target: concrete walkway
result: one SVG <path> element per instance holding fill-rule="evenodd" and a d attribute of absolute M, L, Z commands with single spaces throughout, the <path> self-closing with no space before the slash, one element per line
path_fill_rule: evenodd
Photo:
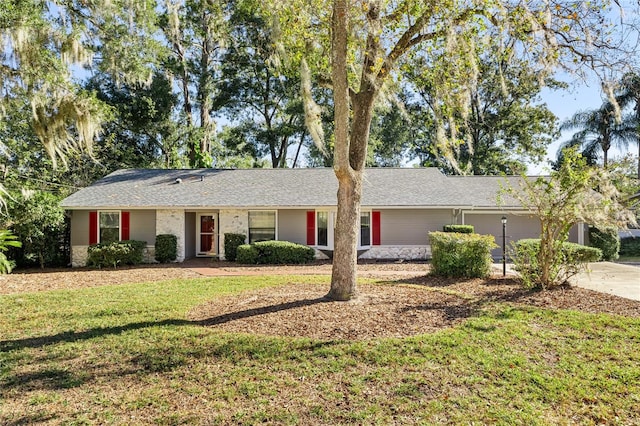
<path fill-rule="evenodd" d="M 571 279 L 572 285 L 601 292 L 607 293 L 634 300 L 640 300 L 640 267 L 629 265 L 610 262 L 589 263 L 589 272 L 582 273 Z"/>

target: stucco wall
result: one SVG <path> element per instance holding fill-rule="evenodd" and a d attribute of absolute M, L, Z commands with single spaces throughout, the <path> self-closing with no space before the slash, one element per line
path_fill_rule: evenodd
<path fill-rule="evenodd" d="M 146 241 L 148 245 L 154 245 L 156 233 L 156 212 L 153 210 L 121 210 L 130 212 L 130 239 L 142 241 Z M 75 210 L 71 212 L 71 245 L 89 245 L 89 210 Z"/>
<path fill-rule="evenodd" d="M 432 210 L 406 209 L 388 209 L 386 210 L 381 210 L 380 218 L 381 224 L 381 245 L 386 246 L 429 246 L 428 233 L 432 231 L 441 231 L 443 226 L 447 224 L 451 224 L 454 219 L 452 209 Z"/>
<path fill-rule="evenodd" d="M 278 210 L 277 216 L 278 226 L 278 239 L 282 241 L 288 241 L 300 244 L 306 244 L 306 210 L 301 210 Z"/>
<path fill-rule="evenodd" d="M 156 234 L 174 234 L 177 238 L 177 261 L 180 262 L 184 261 L 185 257 L 185 212 L 181 209 L 164 209 L 156 211 Z"/>
<path fill-rule="evenodd" d="M 70 211 L 71 215 L 71 245 L 89 245 L 89 211 L 81 210 Z"/>
<path fill-rule="evenodd" d="M 248 210 L 232 209 L 234 210 L 220 210 L 219 213 L 219 255 L 221 259 L 224 259 L 224 234 L 229 233 L 236 233 L 248 235 Z"/>
<path fill-rule="evenodd" d="M 130 239 L 135 240 L 146 241 L 148 245 L 153 246 L 155 245 L 156 227 L 156 214 L 155 210 L 130 210 Z"/>
<path fill-rule="evenodd" d="M 502 257 L 502 224 L 501 220 L 502 216 L 507 216 L 506 239 L 506 248 L 508 253 L 511 243 L 525 238 L 538 238 L 540 234 L 540 227 L 539 222 L 536 218 L 523 214 L 519 215 L 506 213 L 493 213 L 465 212 L 464 219 L 465 224 L 473 225 L 476 233 L 488 235 L 494 235 L 496 244 L 500 246 L 492 251 L 492 256 L 497 259 Z"/>

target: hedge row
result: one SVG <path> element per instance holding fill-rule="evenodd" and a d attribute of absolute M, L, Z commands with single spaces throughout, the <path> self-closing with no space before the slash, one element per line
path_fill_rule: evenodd
<path fill-rule="evenodd" d="M 429 235 L 431 243 L 432 265 L 432 274 L 450 277 L 486 277 L 490 275 L 492 261 L 491 250 L 496 247 L 493 236 L 468 233 L 432 232 Z"/>
<path fill-rule="evenodd" d="M 566 263 L 573 262 L 586 263 L 599 261 L 602 257 L 602 252 L 599 248 L 586 246 L 569 242 L 563 242 L 561 254 Z M 516 256 L 525 254 L 526 253 L 534 253 L 537 255 L 540 249 L 540 239 L 520 239 L 515 244 L 515 251 Z M 537 259 L 533 256 L 527 255 L 529 258 L 529 264 L 537 263 Z"/>
<path fill-rule="evenodd" d="M 155 247 L 155 258 L 158 262 L 163 263 L 174 262 L 177 258 L 177 237 L 172 234 L 161 234 L 156 236 Z"/>
<path fill-rule="evenodd" d="M 236 262 L 243 264 L 299 264 L 311 262 L 315 257 L 315 250 L 307 246 L 284 241 L 264 241 L 251 244 L 244 244 L 237 247 L 237 251 Z"/>
<path fill-rule="evenodd" d="M 625 256 L 640 256 L 640 237 L 626 237 L 621 239 L 620 244 L 620 249 L 619 254 Z"/>
<path fill-rule="evenodd" d="M 470 234 L 474 233 L 474 226 L 472 225 L 460 225 L 452 224 L 450 225 L 444 225 L 443 228 L 443 232 L 450 233 L 465 233 Z"/>
<path fill-rule="evenodd" d="M 617 229 L 611 228 L 601 230 L 594 227 L 589 227 L 589 246 L 600 249 L 602 252 L 602 260 L 609 261 L 618 259 L 620 247 L 620 239 L 618 235 Z"/>
<path fill-rule="evenodd" d="M 96 244 L 88 246 L 88 251 L 87 266 L 100 268 L 105 267 L 115 267 L 125 265 L 136 265 L 142 263 L 143 259 L 143 251 L 146 246 L 146 241 L 128 240 L 103 244 Z"/>
<path fill-rule="evenodd" d="M 224 236 L 224 241 L 225 259 L 229 261 L 236 261 L 238 247 L 245 244 L 246 239 L 246 235 L 237 233 L 226 233 Z"/>

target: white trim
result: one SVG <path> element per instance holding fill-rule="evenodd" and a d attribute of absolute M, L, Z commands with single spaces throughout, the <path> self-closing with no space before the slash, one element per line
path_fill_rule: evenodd
<path fill-rule="evenodd" d="M 332 250 L 334 245 L 334 225 L 336 210 L 332 209 L 326 209 L 320 208 L 314 210 L 315 220 L 314 219 L 315 231 L 315 243 L 314 247 L 325 250 Z M 319 229 L 318 224 L 318 213 L 327 213 L 327 245 L 319 245 L 319 237 L 318 233 Z"/>
<path fill-rule="evenodd" d="M 337 204 L 335 204 L 321 206 L 315 205 L 282 205 L 254 206 L 221 205 L 201 206 L 184 205 L 126 206 L 60 206 L 66 210 L 95 210 L 100 208 L 112 210 L 156 210 L 179 209 L 192 212 L 197 211 L 226 210 L 230 209 L 239 210 L 310 210 L 318 208 L 321 209 L 337 209 Z M 361 208 L 376 210 L 413 209 L 438 210 L 456 209 L 474 211 L 482 211 L 482 209 L 495 209 L 499 206 L 448 205 L 368 205 L 362 204 Z M 524 211 L 521 206 L 503 206 L 504 210 L 499 211 Z"/>
<path fill-rule="evenodd" d="M 577 224 L 578 226 L 577 230 L 578 234 L 578 244 L 583 245 L 585 245 L 584 236 L 584 225 L 586 225 L 582 222 L 580 222 Z"/>
<path fill-rule="evenodd" d="M 210 257 L 215 256 L 219 254 L 219 217 L 218 213 L 206 212 L 205 210 L 200 212 L 196 212 L 196 221 L 195 256 L 198 257 Z M 205 233 L 208 234 L 212 234 L 213 238 L 213 251 L 204 253 L 200 251 L 200 238 L 202 234 L 201 229 L 201 216 L 212 216 L 214 223 L 214 233 Z"/>
<path fill-rule="evenodd" d="M 362 238 L 362 226 L 361 217 L 360 217 L 359 230 L 357 250 L 367 249 L 370 249 L 373 245 L 373 219 L 372 210 L 366 209 L 361 209 L 360 215 L 368 213 L 369 215 L 369 245 L 364 246 L 360 245 Z"/>
<path fill-rule="evenodd" d="M 101 230 L 100 221 L 100 217 L 101 213 L 118 213 L 118 231 L 119 229 L 118 241 L 122 241 L 122 210 L 96 210 L 97 214 L 97 220 L 96 233 L 97 231 L 96 240 L 98 244 L 102 243 L 100 236 L 100 228 Z"/>

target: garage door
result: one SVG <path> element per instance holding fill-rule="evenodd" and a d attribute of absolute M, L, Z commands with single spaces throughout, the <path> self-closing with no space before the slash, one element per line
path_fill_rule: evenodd
<path fill-rule="evenodd" d="M 495 259 L 501 259 L 502 255 L 502 224 L 501 220 L 503 214 L 464 213 L 464 224 L 473 225 L 476 233 L 483 234 L 493 235 L 499 248 L 493 250 L 492 255 Z M 540 232 L 540 225 L 538 219 L 527 216 L 521 216 L 513 214 L 506 214 L 507 219 L 506 234 L 506 245 L 508 253 L 511 246 L 511 242 L 526 238 L 539 238 Z"/>

